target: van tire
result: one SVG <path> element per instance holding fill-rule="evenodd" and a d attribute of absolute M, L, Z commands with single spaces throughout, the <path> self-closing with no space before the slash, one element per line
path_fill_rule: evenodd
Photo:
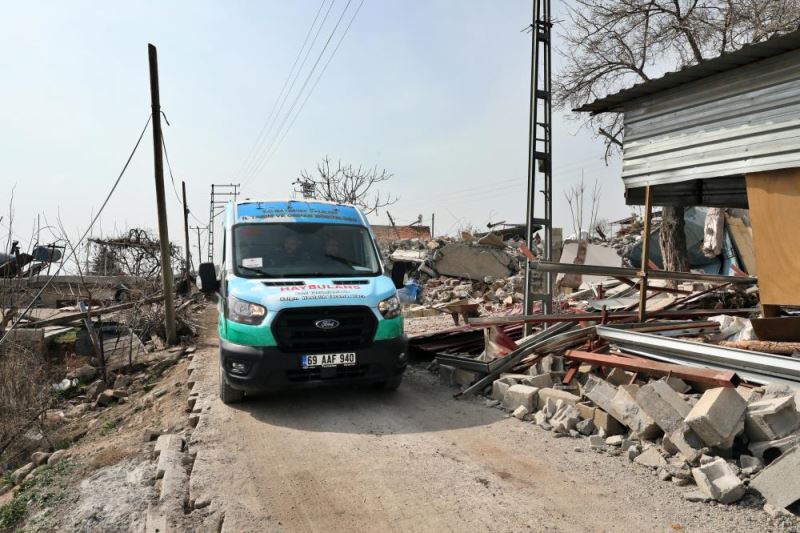
<path fill-rule="evenodd" d="M 384 382 L 380 383 L 380 388 L 385 391 L 394 391 L 398 389 L 401 385 L 403 376 L 401 375 L 390 378 Z"/>
<path fill-rule="evenodd" d="M 219 396 L 224 404 L 232 404 L 242 402 L 245 395 L 244 391 L 238 390 L 231 387 L 226 383 L 222 367 L 220 365 L 219 386 Z"/>

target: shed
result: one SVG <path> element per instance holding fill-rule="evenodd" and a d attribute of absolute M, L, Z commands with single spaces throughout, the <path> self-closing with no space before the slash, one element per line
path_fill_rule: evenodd
<path fill-rule="evenodd" d="M 603 97 L 575 110 L 592 113 L 619 112 L 624 113 L 623 178 L 628 205 L 644 204 L 646 186 L 650 187 L 653 205 L 732 207 L 748 207 L 750 211 L 762 304 L 800 305 L 800 233 L 794 229 L 800 225 L 800 30 L 760 42 Z"/>

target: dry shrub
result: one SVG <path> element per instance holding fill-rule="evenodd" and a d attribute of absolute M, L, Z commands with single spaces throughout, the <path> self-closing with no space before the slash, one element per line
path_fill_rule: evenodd
<path fill-rule="evenodd" d="M 46 371 L 46 362 L 43 357 L 18 344 L 7 340 L 0 347 L 0 458 L 13 447 L 14 442 L 29 429 L 37 424 L 39 416 L 50 406 L 54 398 Z"/>

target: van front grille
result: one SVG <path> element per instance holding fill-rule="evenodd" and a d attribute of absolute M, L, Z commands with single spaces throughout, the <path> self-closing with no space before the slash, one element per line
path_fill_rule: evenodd
<path fill-rule="evenodd" d="M 280 349 L 289 352 L 316 353 L 329 353 L 362 348 L 372 343 L 377 326 L 377 320 L 369 308 L 362 306 L 338 306 L 334 307 L 317 307 L 285 309 L 279 312 L 272 324 L 272 331 Z M 329 329 L 322 329 L 315 325 L 321 321 L 336 321 L 339 326 Z"/>

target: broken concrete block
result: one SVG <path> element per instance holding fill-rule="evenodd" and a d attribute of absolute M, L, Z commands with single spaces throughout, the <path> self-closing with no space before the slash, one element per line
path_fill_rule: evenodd
<path fill-rule="evenodd" d="M 649 447 L 635 457 L 634 462 L 652 468 L 658 468 L 666 466 L 667 462 L 656 447 Z"/>
<path fill-rule="evenodd" d="M 786 436 L 800 428 L 800 415 L 797 411 L 795 404 L 794 396 L 784 396 L 786 397 L 766 399 L 749 404 L 746 411 L 745 431 L 752 442 L 775 440 Z"/>
<path fill-rule="evenodd" d="M 741 385 L 736 387 L 737 392 L 743 399 L 748 404 L 762 399 L 763 395 L 763 391 L 752 387 L 746 387 Z"/>
<path fill-rule="evenodd" d="M 589 448 L 600 450 L 605 448 L 605 439 L 599 435 L 589 437 Z"/>
<path fill-rule="evenodd" d="M 104 389 L 99 395 L 96 400 L 96 404 L 99 406 L 107 406 L 111 404 L 116 398 L 113 390 L 109 389 Z"/>
<path fill-rule="evenodd" d="M 539 411 L 534 414 L 534 422 L 538 425 L 542 427 L 546 426 L 545 425 L 549 426 L 547 414 L 543 411 Z"/>
<path fill-rule="evenodd" d="M 621 435 L 615 435 L 607 438 L 606 438 L 605 442 L 607 445 L 619 447 L 621 446 L 625 438 Z"/>
<path fill-rule="evenodd" d="M 555 431 L 561 433 L 568 433 L 572 430 L 576 429 L 577 425 L 580 421 L 580 416 L 576 407 L 567 403 L 563 403 L 554 416 L 549 421 Z"/>
<path fill-rule="evenodd" d="M 632 430 L 635 435 L 643 439 L 652 440 L 658 437 L 662 432 L 661 428 L 655 422 L 637 403 L 635 397 L 639 389 L 638 385 L 625 385 L 617 388 L 617 392 L 612 405 L 616 410 L 617 416 L 621 416 L 621 422 Z"/>
<path fill-rule="evenodd" d="M 86 387 L 86 396 L 90 399 L 88 400 L 94 401 L 105 389 L 106 391 L 107 386 L 103 380 L 97 380 L 92 383 Z"/>
<path fill-rule="evenodd" d="M 455 378 L 456 367 L 449 365 L 440 364 L 438 374 L 439 372 L 439 377 L 440 383 L 446 386 L 452 387 L 457 385 Z"/>
<path fill-rule="evenodd" d="M 593 375 L 589 375 L 583 387 L 583 394 L 599 407 L 614 416 L 618 415 L 614 401 L 617 391 L 615 387 L 609 383 Z"/>
<path fill-rule="evenodd" d="M 596 407 L 592 406 L 587 402 L 580 402 L 576 404 L 576 406 L 582 419 L 587 420 L 593 420 Z"/>
<path fill-rule="evenodd" d="M 470 279 L 476 281 L 482 281 L 487 276 L 498 279 L 505 278 L 511 275 L 511 265 L 515 260 L 506 252 L 493 247 L 475 246 L 463 243 L 449 243 L 438 251 L 435 266 L 436 271 L 441 275 Z"/>
<path fill-rule="evenodd" d="M 750 487 L 756 490 L 766 499 L 768 503 L 780 508 L 785 508 L 792 504 L 800 499 L 800 448 L 795 447 L 782 455 L 763 470 L 750 482 Z"/>
<path fill-rule="evenodd" d="M 463 387 L 467 387 L 472 384 L 479 379 L 483 375 L 473 371 L 457 368 L 454 373 L 453 378 L 456 385 Z"/>
<path fill-rule="evenodd" d="M 508 409 L 513 410 L 520 406 L 524 406 L 530 412 L 536 410 L 537 404 L 537 394 L 540 390 L 526 385 L 513 385 L 506 390 L 503 399 L 503 405 Z"/>
<path fill-rule="evenodd" d="M 656 422 L 656 423 L 665 433 L 669 433 L 679 427 L 691 410 L 691 406 L 664 381 L 659 380 L 640 387 L 635 396 L 636 402 L 643 411 Z"/>
<path fill-rule="evenodd" d="M 529 414 L 529 410 L 524 406 L 520 405 L 513 411 L 512 416 L 520 420 L 523 420 L 525 416 Z"/>
<path fill-rule="evenodd" d="M 744 454 L 739 457 L 739 462 L 742 469 L 751 469 L 752 472 L 756 472 L 764 468 L 764 463 L 761 459 L 748 455 Z"/>
<path fill-rule="evenodd" d="M 699 459 L 702 454 L 703 442 L 701 438 L 687 425 L 683 423 L 671 432 L 664 435 L 662 443 L 665 449 L 672 453 L 678 453 L 686 462 L 693 463 Z"/>
<path fill-rule="evenodd" d="M 766 461 L 776 458 L 788 450 L 800 444 L 800 434 L 795 433 L 782 438 L 769 441 L 749 442 L 748 448 L 752 455 Z"/>
<path fill-rule="evenodd" d="M 734 438 L 744 430 L 744 417 L 747 405 L 740 395 L 732 388 L 721 388 L 708 389 L 691 410 L 685 420 L 689 427 L 710 447 L 731 448 Z"/>
<path fill-rule="evenodd" d="M 495 380 L 492 385 L 492 392 L 491 397 L 496 400 L 502 401 L 506 392 L 511 385 L 515 384 L 513 380 L 506 377 Z"/>
<path fill-rule="evenodd" d="M 549 388 L 553 386 L 554 382 L 551 373 L 545 373 L 532 376 L 528 376 L 524 379 L 521 380 L 521 383 L 531 386 L 539 388 Z"/>
<path fill-rule="evenodd" d="M 548 388 L 538 389 L 539 401 L 539 405 L 543 405 L 549 398 L 553 401 L 561 400 L 574 406 L 577 404 L 580 399 L 579 397 L 569 392 L 563 390 Z"/>
<path fill-rule="evenodd" d="M 665 378 L 665 382 L 674 390 L 679 393 L 685 394 L 691 390 L 691 386 L 681 379 L 676 377 L 670 376 Z"/>
<path fill-rule="evenodd" d="M 727 462 L 722 457 L 692 470 L 692 474 L 700 490 L 709 497 L 724 504 L 729 504 L 739 500 L 745 494 L 746 488 Z"/>
<path fill-rule="evenodd" d="M 601 409 L 596 409 L 594 412 L 594 416 L 592 420 L 596 428 L 603 430 L 606 435 L 614 435 L 623 434 L 627 432 L 625 427 L 613 417 Z"/>
<path fill-rule="evenodd" d="M 542 401 L 540 397 L 538 403 L 541 407 L 542 406 L 542 410 L 545 414 L 548 419 L 552 417 L 556 413 L 558 409 L 558 405 L 556 401 L 551 398 L 549 398 L 545 401 L 543 407 L 542 405 Z"/>
<path fill-rule="evenodd" d="M 554 356 L 553 354 L 549 354 L 541 359 L 538 364 L 538 366 L 541 372 L 539 373 L 543 373 L 564 372 L 564 362 L 563 357 L 559 356 Z"/>

